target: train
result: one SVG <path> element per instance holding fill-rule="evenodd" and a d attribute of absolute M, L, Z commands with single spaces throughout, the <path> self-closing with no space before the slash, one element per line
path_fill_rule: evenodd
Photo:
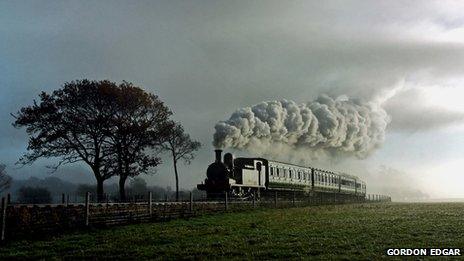
<path fill-rule="evenodd" d="M 215 152 L 215 162 L 211 163 L 207 168 L 205 181 L 197 185 L 197 188 L 206 192 L 208 198 L 214 198 L 226 193 L 231 196 L 242 199 L 253 197 L 261 198 L 278 192 L 282 195 L 291 193 L 303 196 L 326 195 L 338 196 L 351 199 L 364 199 L 366 195 L 366 183 L 356 176 L 334 171 L 325 170 L 308 166 L 303 166 L 257 157 L 240 157 L 236 158 L 230 153 L 225 153 L 222 162 L 222 150 L 217 149 Z"/>

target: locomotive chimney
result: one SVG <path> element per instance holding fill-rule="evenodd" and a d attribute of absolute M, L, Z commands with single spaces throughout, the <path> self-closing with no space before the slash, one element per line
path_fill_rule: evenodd
<path fill-rule="evenodd" d="M 231 170 L 232 170 L 234 166 L 233 161 L 233 155 L 230 153 L 226 153 L 224 156 L 224 164 Z"/>
<path fill-rule="evenodd" d="M 221 163 L 221 156 L 222 150 L 218 149 L 215 150 L 216 158 L 216 163 Z"/>

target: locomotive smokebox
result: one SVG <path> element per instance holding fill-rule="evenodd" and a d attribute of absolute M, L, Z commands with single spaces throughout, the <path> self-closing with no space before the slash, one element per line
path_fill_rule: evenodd
<path fill-rule="evenodd" d="M 221 158 L 222 150 L 218 149 L 216 149 L 215 152 L 216 158 L 215 156 L 216 162 L 217 163 L 221 163 Z"/>
<path fill-rule="evenodd" d="M 224 163 L 228 168 L 229 170 L 233 170 L 234 164 L 234 159 L 233 154 L 229 153 L 226 153 L 224 156 Z"/>

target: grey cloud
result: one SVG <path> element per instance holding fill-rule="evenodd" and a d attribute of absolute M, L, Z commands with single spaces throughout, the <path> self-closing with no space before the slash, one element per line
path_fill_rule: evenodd
<path fill-rule="evenodd" d="M 400 92 L 386 102 L 385 107 L 386 111 L 391 115 L 392 121 L 389 128 L 399 131 L 418 131 L 438 129 L 455 124 L 460 124 L 464 123 L 464 113 L 462 112 L 449 110 L 444 108 L 425 104 L 422 89 L 407 89 Z"/>

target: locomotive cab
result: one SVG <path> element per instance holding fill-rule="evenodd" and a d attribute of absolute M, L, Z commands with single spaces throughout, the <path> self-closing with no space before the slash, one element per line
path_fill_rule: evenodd
<path fill-rule="evenodd" d="M 237 158 L 235 161 L 235 175 L 237 183 L 238 184 L 254 187 L 265 187 L 266 181 L 267 165 L 267 161 L 263 159 L 257 158 Z"/>

